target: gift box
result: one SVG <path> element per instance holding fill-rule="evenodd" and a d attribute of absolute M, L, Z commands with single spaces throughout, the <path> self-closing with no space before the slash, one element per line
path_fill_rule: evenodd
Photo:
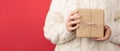
<path fill-rule="evenodd" d="M 79 13 L 78 13 L 80 16 L 80 20 L 79 18 L 80 22 L 79 27 L 76 31 L 76 37 L 103 37 L 104 35 L 104 10 L 100 9 L 79 9 Z"/>

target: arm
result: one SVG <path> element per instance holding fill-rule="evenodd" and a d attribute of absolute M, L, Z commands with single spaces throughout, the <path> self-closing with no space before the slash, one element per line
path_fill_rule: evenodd
<path fill-rule="evenodd" d="M 64 5 L 64 2 L 57 2 L 60 0 L 56 1 L 58 0 L 52 0 L 52 2 L 50 8 L 50 9 L 47 15 L 45 24 L 44 29 L 44 36 L 53 43 L 55 44 L 59 44 L 67 42 L 71 40 L 75 37 L 74 33 L 72 32 L 67 31 L 65 24 L 64 18 L 63 17 L 60 11 L 59 11 L 61 7 L 58 8 L 59 5 L 60 7 L 63 3 Z M 60 6 L 59 3 L 61 4 Z"/>

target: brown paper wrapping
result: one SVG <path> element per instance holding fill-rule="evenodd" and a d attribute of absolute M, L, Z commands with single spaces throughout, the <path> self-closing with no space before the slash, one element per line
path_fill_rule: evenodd
<path fill-rule="evenodd" d="M 104 10 L 100 9 L 79 9 L 79 15 L 81 16 L 79 20 L 80 20 L 79 28 L 76 30 L 76 37 L 103 37 L 104 35 Z"/>

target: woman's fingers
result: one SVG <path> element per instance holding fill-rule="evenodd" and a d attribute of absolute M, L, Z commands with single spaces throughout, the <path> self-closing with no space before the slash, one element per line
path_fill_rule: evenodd
<path fill-rule="evenodd" d="M 99 41 L 103 41 L 109 39 L 111 35 L 111 30 L 109 26 L 105 25 L 105 36 L 103 37 L 97 38 L 94 40 Z"/>
<path fill-rule="evenodd" d="M 79 26 L 78 25 L 80 22 L 79 18 L 81 17 L 78 15 L 78 10 L 74 10 L 76 11 L 71 12 L 68 18 L 66 25 L 67 26 L 67 30 L 71 32 L 72 31 L 76 30 Z"/>
<path fill-rule="evenodd" d="M 69 17 L 67 21 L 67 27 L 68 31 L 72 31 L 77 29 L 79 26 L 78 25 L 80 22 L 79 18 L 81 17 L 77 14 L 79 12 L 76 10 L 72 12 Z"/>
<path fill-rule="evenodd" d="M 71 27 L 69 28 L 73 31 L 77 29 L 79 27 L 77 23 L 77 25 L 73 27 Z"/>
<path fill-rule="evenodd" d="M 72 16 L 77 13 L 78 13 L 78 10 L 74 10 L 74 11 L 70 13 L 70 16 Z"/>
<path fill-rule="evenodd" d="M 70 25 L 71 26 L 75 24 L 79 24 L 81 22 L 78 20 L 74 21 L 72 21 L 69 23 Z"/>
<path fill-rule="evenodd" d="M 72 21 L 76 20 L 80 18 L 80 17 L 77 13 L 75 14 L 74 15 L 69 17 L 68 19 L 70 19 L 67 21 Z"/>
<path fill-rule="evenodd" d="M 67 24 L 70 31 L 76 30 L 79 26 L 77 25 L 81 22 L 78 20 L 74 20 L 76 21 L 71 21 Z"/>

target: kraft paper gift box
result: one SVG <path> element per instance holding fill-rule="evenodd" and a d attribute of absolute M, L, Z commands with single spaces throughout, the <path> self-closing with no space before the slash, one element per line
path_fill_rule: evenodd
<path fill-rule="evenodd" d="M 100 9 L 79 9 L 80 20 L 79 18 L 80 22 L 79 27 L 76 31 L 76 37 L 103 37 L 104 35 L 104 10 Z"/>

